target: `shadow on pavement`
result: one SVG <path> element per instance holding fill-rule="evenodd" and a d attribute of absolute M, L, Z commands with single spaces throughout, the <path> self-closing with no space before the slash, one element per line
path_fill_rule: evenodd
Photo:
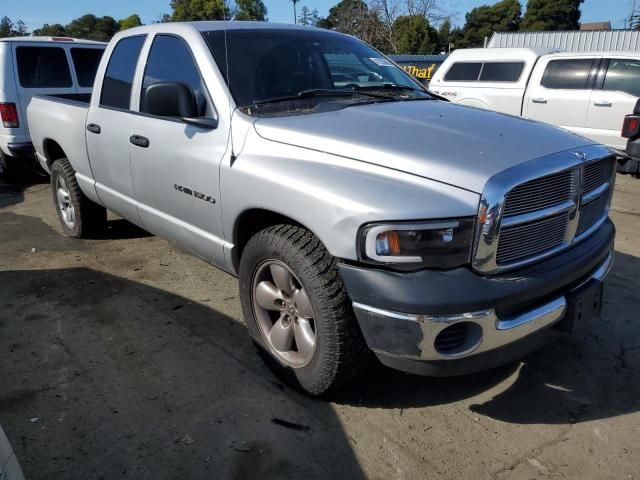
<path fill-rule="evenodd" d="M 360 478 L 364 477 L 341 425 L 330 404 L 301 396 L 277 381 L 258 358 L 242 324 L 210 308 L 145 285 L 84 268 L 74 269 L 0 272 L 0 351 L 4 357 L 0 365 L 0 418 L 28 479 L 51 478 L 259 478 L 263 479 L 306 478 Z"/>
<path fill-rule="evenodd" d="M 49 182 L 49 177 L 32 169 L 16 165 L 9 172 L 0 178 L 0 208 L 2 208 L 22 202 L 24 199 L 23 191 L 30 186 L 40 184 L 45 184 Z"/>

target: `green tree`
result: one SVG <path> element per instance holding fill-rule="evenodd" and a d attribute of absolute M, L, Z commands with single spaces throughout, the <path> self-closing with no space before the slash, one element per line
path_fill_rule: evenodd
<path fill-rule="evenodd" d="M 25 36 L 30 35 L 24 23 L 19 19 L 15 24 L 9 17 L 5 16 L 0 20 L 0 38 L 13 37 Z"/>
<path fill-rule="evenodd" d="M 39 29 L 35 29 L 33 32 L 33 36 L 50 36 L 54 37 L 58 36 L 66 36 L 67 34 L 64 26 L 60 24 L 44 24 L 44 26 Z"/>
<path fill-rule="evenodd" d="M 385 34 L 384 27 L 375 13 L 370 10 L 365 2 L 361 0 L 343 0 L 330 9 L 327 18 L 318 20 L 317 26 L 323 28 L 332 29 L 337 31 L 355 36 L 383 51 L 387 51 L 391 48 Z"/>
<path fill-rule="evenodd" d="M 229 10 L 224 0 L 171 0 L 172 16 L 172 21 L 187 21 L 210 20 L 223 20 L 229 18 Z"/>
<path fill-rule="evenodd" d="M 236 0 L 237 11 L 234 16 L 234 20 L 247 21 L 267 21 L 267 9 L 262 0 Z"/>
<path fill-rule="evenodd" d="M 143 25 L 140 18 L 136 13 L 118 21 L 119 29 L 121 30 L 125 30 L 139 26 Z"/>
<path fill-rule="evenodd" d="M 300 16 L 298 18 L 298 24 L 305 25 L 316 26 L 320 20 L 319 14 L 317 9 L 310 10 L 307 6 L 303 6 Z"/>
<path fill-rule="evenodd" d="M 69 37 L 100 41 L 108 41 L 119 31 L 120 27 L 118 23 L 113 17 L 105 16 L 99 18 L 92 14 L 88 14 L 71 21 L 65 28 L 66 33 Z"/>
<path fill-rule="evenodd" d="M 392 39 L 396 53 L 405 53 L 426 54 L 433 53 L 434 49 L 438 49 L 438 33 L 434 28 L 430 26 L 428 21 L 423 15 L 399 16 L 393 24 L 392 31 Z"/>
<path fill-rule="evenodd" d="M 580 5 L 585 0 L 528 0 L 525 14 L 522 22 L 521 29 L 529 31 L 543 31 L 574 30 L 578 29 L 580 24 L 579 22 L 581 14 L 580 9 Z"/>
<path fill-rule="evenodd" d="M 465 15 L 466 22 L 463 28 L 459 47 L 482 47 L 484 42 L 484 37 L 489 37 L 495 32 L 504 32 L 517 31 L 522 20 L 520 0 L 503 0 L 491 6 L 487 5 L 474 8 Z"/>

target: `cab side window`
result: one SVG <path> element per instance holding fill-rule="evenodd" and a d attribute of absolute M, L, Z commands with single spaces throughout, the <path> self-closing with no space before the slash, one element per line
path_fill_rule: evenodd
<path fill-rule="evenodd" d="M 191 88 L 195 95 L 198 107 L 199 116 L 210 116 L 212 112 L 203 80 L 190 49 L 183 40 L 173 36 L 161 35 L 155 37 L 149 54 L 143 80 L 142 91 L 153 84 L 161 82 L 170 82 L 181 83 Z"/>
<path fill-rule="evenodd" d="M 114 49 L 110 57 L 103 83 L 100 101 L 100 105 L 103 106 L 128 110 L 130 106 L 130 102 L 133 80 L 139 56 L 145 40 L 146 36 L 134 36 L 121 39 Z"/>
<path fill-rule="evenodd" d="M 565 60 L 553 60 L 549 62 L 544 73 L 541 84 L 545 87 L 551 89 L 588 89 L 589 78 L 591 70 L 595 60 L 591 59 L 569 59 Z"/>
<path fill-rule="evenodd" d="M 612 91 L 618 91 L 627 93 L 640 98 L 640 61 L 629 59 L 610 59 L 608 68 L 603 85 L 603 90 Z"/>

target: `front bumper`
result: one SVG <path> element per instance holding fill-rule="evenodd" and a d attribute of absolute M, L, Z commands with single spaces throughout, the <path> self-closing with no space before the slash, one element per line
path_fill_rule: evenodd
<path fill-rule="evenodd" d="M 428 375 L 458 375 L 491 368 L 516 359 L 541 346 L 555 336 L 547 327 L 562 321 L 567 310 L 567 294 L 593 280 L 603 280 L 613 264 L 614 225 L 608 220 L 596 233 L 570 250 L 529 268 L 497 276 L 480 276 L 466 268 L 440 272 L 427 270 L 410 273 L 403 273 L 341 265 L 341 273 L 353 303 L 355 313 L 368 345 L 385 364 L 401 370 Z M 466 338 L 453 352 L 436 349 L 436 339 L 443 330 L 455 324 L 465 324 Z"/>

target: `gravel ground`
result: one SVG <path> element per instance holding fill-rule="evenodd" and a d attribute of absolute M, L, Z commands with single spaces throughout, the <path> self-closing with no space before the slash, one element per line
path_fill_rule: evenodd
<path fill-rule="evenodd" d="M 602 317 L 579 327 L 574 337 L 559 341 L 513 365 L 473 376 L 444 379 L 414 377 L 376 366 L 359 383 L 348 388 L 331 403 L 307 398 L 283 385 L 259 360 L 243 326 L 235 279 L 117 218 L 111 219 L 108 234 L 101 240 L 83 241 L 62 236 L 47 183 L 27 174 L 12 183 L 0 183 L 0 422 L 12 442 L 28 479 L 370 478 L 374 479 L 509 478 L 640 479 L 640 327 L 638 293 L 640 285 L 640 180 L 618 176 L 612 216 L 618 230 L 616 264 L 608 280 Z"/>

